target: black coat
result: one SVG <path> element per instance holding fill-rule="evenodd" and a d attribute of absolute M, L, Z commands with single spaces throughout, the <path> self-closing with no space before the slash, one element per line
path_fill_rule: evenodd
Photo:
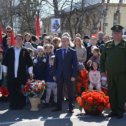
<path fill-rule="evenodd" d="M 33 68 L 35 79 L 40 80 L 45 80 L 46 78 L 46 76 L 47 64 L 48 66 L 46 57 L 40 57 L 42 58 L 38 57 L 33 60 L 35 61 L 36 59 L 36 62 L 34 62 L 34 67 Z"/>
<path fill-rule="evenodd" d="M 3 42 L 3 47 L 6 47 L 7 43 L 7 36 L 6 34 L 3 38 L 2 44 Z"/>
<path fill-rule="evenodd" d="M 20 84 L 24 84 L 28 78 L 28 72 L 27 68 L 34 65 L 33 64 L 33 63 L 28 51 L 24 48 L 21 48 L 19 59 L 19 64 L 18 69 L 17 78 Z M 6 66 L 7 66 L 7 78 L 8 82 L 11 82 L 12 79 L 14 79 L 14 65 L 15 57 L 14 52 L 15 54 L 14 49 L 14 47 L 12 47 L 8 49 L 3 59 L 3 63 L 2 64 Z"/>
<path fill-rule="evenodd" d="M 57 50 L 55 54 L 55 74 L 56 78 L 60 80 L 64 75 L 64 78 L 66 78 L 70 80 L 71 77 L 76 77 L 77 71 L 77 60 L 76 51 L 74 49 L 70 48 L 68 48 L 67 53 L 66 52 L 65 56 L 63 60 L 62 52 L 62 48 L 61 48 Z"/>

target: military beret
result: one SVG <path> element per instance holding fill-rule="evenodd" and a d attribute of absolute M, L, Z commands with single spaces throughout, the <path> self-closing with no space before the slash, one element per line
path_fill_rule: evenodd
<path fill-rule="evenodd" d="M 115 25 L 110 29 L 114 32 L 122 32 L 122 31 L 124 27 L 120 25 Z"/>
<path fill-rule="evenodd" d="M 86 35 L 85 35 L 83 39 L 90 39 L 90 37 Z"/>

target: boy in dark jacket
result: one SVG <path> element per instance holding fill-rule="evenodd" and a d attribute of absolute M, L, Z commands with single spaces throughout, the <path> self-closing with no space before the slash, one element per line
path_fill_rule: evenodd
<path fill-rule="evenodd" d="M 47 52 L 48 58 L 48 65 L 46 73 L 46 81 L 47 85 L 46 96 L 46 106 L 50 105 L 49 104 L 50 98 L 52 93 L 53 93 L 54 103 L 57 103 L 57 87 L 56 83 L 53 79 L 54 69 L 54 61 L 55 55 L 53 53 L 53 49 L 54 49 L 50 43 L 50 47 L 49 45 L 46 46 L 46 50 L 48 47 L 48 54 Z M 50 49 L 50 54 L 49 52 Z"/>

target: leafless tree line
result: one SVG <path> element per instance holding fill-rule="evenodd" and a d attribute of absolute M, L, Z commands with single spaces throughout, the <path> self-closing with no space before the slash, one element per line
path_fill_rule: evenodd
<path fill-rule="evenodd" d="M 21 32 L 22 33 L 26 31 L 28 32 L 35 33 L 35 26 L 34 28 L 35 19 L 37 12 L 39 12 L 41 18 L 41 15 L 45 17 L 49 14 L 53 13 L 55 14 L 51 17 L 57 17 L 61 18 L 62 26 L 62 30 L 68 30 L 70 33 L 72 35 L 76 33 L 79 33 L 84 34 L 84 30 L 87 29 L 89 29 L 92 33 L 96 28 L 96 27 L 98 24 L 101 17 L 102 14 L 103 16 L 103 10 L 102 5 L 105 1 L 105 0 L 98 1 L 96 6 L 92 5 L 92 3 L 96 0 L 0 0 L 0 19 L 4 28 L 8 25 L 12 26 L 13 28 L 17 30 L 17 32 Z M 109 0 L 107 1 L 109 4 L 110 0 Z M 107 10 L 108 9 L 104 10 L 107 11 Z"/>

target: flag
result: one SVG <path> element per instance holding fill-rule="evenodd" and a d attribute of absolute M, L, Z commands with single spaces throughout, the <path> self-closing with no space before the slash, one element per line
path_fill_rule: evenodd
<path fill-rule="evenodd" d="M 40 27 L 39 16 L 36 16 L 35 26 L 36 32 L 36 36 L 39 37 L 40 35 Z"/>
<path fill-rule="evenodd" d="M 2 26 L 0 21 L 0 44 L 2 44 L 2 39 L 3 41 L 2 36 Z"/>
<path fill-rule="evenodd" d="M 14 35 L 14 31 L 12 29 L 11 36 L 11 45 L 12 47 L 15 43 Z"/>

